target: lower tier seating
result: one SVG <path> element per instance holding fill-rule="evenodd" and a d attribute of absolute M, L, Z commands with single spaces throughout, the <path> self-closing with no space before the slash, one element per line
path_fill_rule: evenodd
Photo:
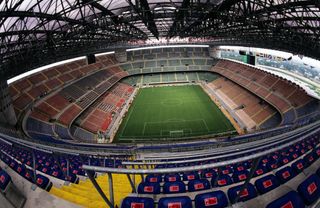
<path fill-rule="evenodd" d="M 80 134 L 85 131 L 95 134 L 99 131 L 104 133 L 109 127 L 112 122 L 121 111 L 126 102 L 133 93 L 134 88 L 126 84 L 122 83 L 118 83 L 109 90 L 96 101 L 94 105 L 87 109 L 76 121 L 79 127 L 83 129 L 82 131 L 77 131 L 77 137 L 84 138 Z"/>
<path fill-rule="evenodd" d="M 252 167 L 252 161 L 244 162 L 243 163 L 219 168 L 201 171 L 195 171 L 191 173 L 159 174 L 151 174 L 146 176 L 145 181 L 140 183 L 138 187 L 138 194 L 133 194 L 123 200 L 122 204 L 122 208 L 138 203 L 146 207 L 154 207 L 157 202 L 158 206 L 169 207 L 170 202 L 175 206 L 183 208 L 194 207 L 226 207 L 238 202 L 244 202 L 243 207 L 249 207 L 262 205 L 261 207 L 293 207 L 303 207 L 315 203 L 320 197 L 320 159 L 319 135 L 314 137 L 298 143 L 289 147 L 284 150 L 275 152 L 265 157 L 261 158 L 253 177 L 245 188 L 243 184 L 247 178 Z M 161 164 L 156 168 L 164 168 Z M 152 205 L 150 199 L 154 202 Z"/>
<path fill-rule="evenodd" d="M 224 104 L 230 113 L 233 114 L 233 117 L 237 116 L 243 124 L 243 128 L 250 130 L 257 129 L 270 128 L 280 125 L 281 119 L 279 113 L 270 105 L 266 103 L 261 99 L 253 94 L 253 93 L 238 85 L 232 81 L 222 77 L 207 84 L 207 86 L 217 99 Z M 272 126 L 270 125 L 275 124 Z"/>

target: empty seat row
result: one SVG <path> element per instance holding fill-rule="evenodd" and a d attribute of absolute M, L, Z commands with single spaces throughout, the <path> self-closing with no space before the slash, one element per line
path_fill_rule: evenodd
<path fill-rule="evenodd" d="M 283 207 L 287 208 L 294 207 L 300 208 L 305 207 L 305 204 L 310 205 L 318 200 L 320 196 L 320 175 L 312 174 L 299 185 L 296 191 L 290 191 L 267 205 L 267 208 L 276 208 Z M 229 203 L 228 198 L 232 204 L 239 202 L 245 202 L 258 196 L 258 192 L 256 191 L 255 186 L 250 183 L 245 187 L 241 185 L 230 188 L 227 193 L 228 199 L 224 192 L 220 190 L 206 193 L 202 193 L 195 196 L 194 201 L 195 207 L 199 208 L 206 207 L 218 207 L 220 208 L 227 207 Z M 178 197 L 164 197 L 159 199 L 158 204 L 158 208 L 189 208 L 193 207 L 191 198 L 188 196 L 180 196 Z M 138 207 L 151 208 L 155 207 L 154 199 L 146 197 L 126 197 L 122 203 L 122 208 L 133 207 Z M 274 185 L 274 178 L 270 176 L 258 182 L 258 190 L 265 190 Z M 279 184 L 275 185 L 279 187 Z"/>

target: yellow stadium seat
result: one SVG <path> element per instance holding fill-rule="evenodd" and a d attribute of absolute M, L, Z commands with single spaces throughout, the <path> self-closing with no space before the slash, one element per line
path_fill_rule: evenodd
<path fill-rule="evenodd" d="M 84 180 L 86 181 L 80 181 L 79 184 L 71 184 L 63 186 L 60 188 L 53 187 L 49 192 L 54 195 L 63 199 L 82 206 L 90 208 L 95 208 L 106 207 L 106 204 L 93 185 L 89 179 Z M 126 175 L 122 174 L 113 174 L 113 181 L 114 195 L 115 205 L 120 205 L 122 199 L 131 193 L 132 191 L 131 187 Z M 107 175 L 99 175 L 96 179 L 101 188 L 109 199 L 109 184 Z M 141 181 L 141 177 L 137 175 L 135 177 L 135 184 L 139 184 Z"/>

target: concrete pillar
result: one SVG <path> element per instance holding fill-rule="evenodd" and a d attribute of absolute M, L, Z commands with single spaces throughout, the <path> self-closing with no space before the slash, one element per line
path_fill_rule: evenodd
<path fill-rule="evenodd" d="M 220 58 L 221 56 L 221 52 L 218 48 L 218 46 L 210 46 L 209 49 L 209 53 L 210 57 L 215 58 Z"/>
<path fill-rule="evenodd" d="M 0 81 L 0 122 L 3 123 L 11 125 L 15 125 L 17 123 L 17 119 L 15 113 L 12 103 L 12 101 L 9 92 L 8 86 L 6 81 Z"/>
<path fill-rule="evenodd" d="M 92 64 L 96 63 L 96 59 L 95 54 L 89 54 L 86 56 L 87 62 L 87 64 Z"/>
<path fill-rule="evenodd" d="M 115 57 L 118 62 L 122 63 L 127 62 L 127 54 L 126 49 L 122 48 L 118 48 L 120 49 L 116 49 L 115 52 Z"/>

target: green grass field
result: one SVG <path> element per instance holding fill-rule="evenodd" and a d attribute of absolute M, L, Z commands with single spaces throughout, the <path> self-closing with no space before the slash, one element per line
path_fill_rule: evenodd
<path fill-rule="evenodd" d="M 220 110 L 203 90 L 200 86 L 194 85 L 188 86 L 160 87 L 144 88 L 140 89 L 129 110 L 122 122 L 116 135 L 115 142 L 119 142 L 146 141 L 152 139 L 167 138 L 178 139 L 176 138 L 207 135 L 220 133 L 234 130 L 233 126 Z"/>

